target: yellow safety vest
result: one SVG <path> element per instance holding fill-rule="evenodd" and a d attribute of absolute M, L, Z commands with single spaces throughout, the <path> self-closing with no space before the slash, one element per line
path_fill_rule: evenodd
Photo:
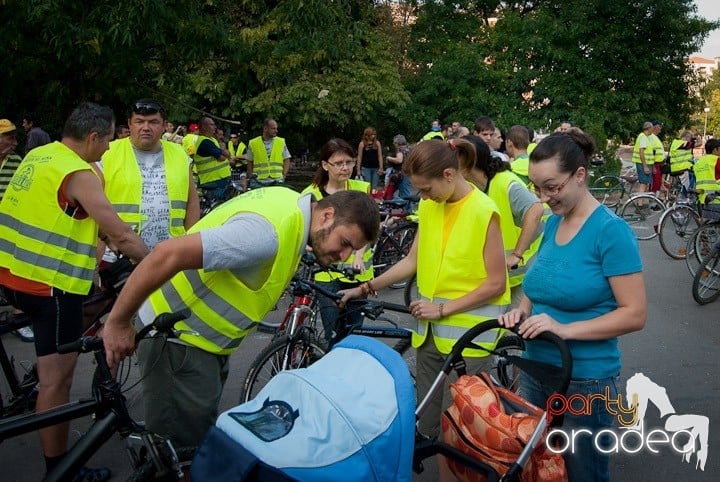
<path fill-rule="evenodd" d="M 662 143 L 656 134 L 652 134 L 648 136 L 649 146 L 652 150 L 653 163 L 662 163 L 665 157 L 664 147 Z"/>
<path fill-rule="evenodd" d="M 687 142 L 682 139 L 676 139 L 671 142 L 670 151 L 671 174 L 679 173 L 692 168 L 692 149 L 679 149 Z"/>
<path fill-rule="evenodd" d="M 180 340 L 210 353 L 226 355 L 235 351 L 242 340 L 274 306 L 297 269 L 301 255 L 307 243 L 309 224 L 298 205 L 301 195 L 293 190 L 282 187 L 269 187 L 250 191 L 227 202 L 212 211 L 189 230 L 190 234 L 222 225 L 238 213 L 254 213 L 262 216 L 270 222 L 276 230 L 278 242 L 278 251 L 269 275 L 262 285 L 254 289 L 247 286 L 229 270 L 206 271 L 202 269 L 184 271 L 177 274 L 149 297 L 148 302 L 154 316 L 187 308 L 191 311 L 190 317 L 176 325 L 180 329 L 196 331 L 199 335 L 181 335 Z"/>
<path fill-rule="evenodd" d="M 219 161 L 215 157 L 209 156 L 201 156 L 196 153 L 192 156 L 194 161 L 199 180 L 201 186 L 211 182 L 230 178 L 230 168 L 228 160 Z M 195 146 L 199 146 L 206 139 L 211 141 L 215 146 L 220 147 L 218 140 L 214 138 L 207 137 L 200 135 Z"/>
<path fill-rule="evenodd" d="M 498 208 L 500 217 L 500 222 L 506 258 L 511 255 L 514 250 L 521 233 L 521 227 L 515 224 L 508 194 L 510 186 L 513 182 L 523 185 L 521 179 L 511 172 L 507 171 L 497 172 L 489 183 L 488 195 L 496 204 Z M 524 260 L 519 262 L 518 268 L 509 272 L 509 279 L 511 288 L 520 285 L 530 265 L 534 262 L 541 240 L 542 236 L 538 236 L 530 245 L 527 250 L 522 253 Z"/>
<path fill-rule="evenodd" d="M 445 140 L 445 138 L 442 132 L 443 131 L 431 131 L 427 133 L 421 138 L 421 142 L 424 141 L 434 139 L 441 140 Z"/>
<path fill-rule="evenodd" d="M 140 232 L 143 220 L 141 212 L 142 196 L 142 176 L 129 137 L 111 142 L 109 150 L 103 155 L 103 173 L 105 177 L 105 193 L 121 219 L 135 228 L 136 232 Z M 166 189 L 170 211 L 168 230 L 171 236 L 176 237 L 185 234 L 185 221 L 190 181 L 188 159 L 182 147 L 169 141 L 161 140 L 164 163 Z"/>
<path fill-rule="evenodd" d="M 718 160 L 718 156 L 713 154 L 704 154 L 695 164 L 693 168 L 696 178 L 696 188 L 705 191 L 698 196 L 703 204 L 708 193 L 716 191 L 720 191 L 720 183 L 715 178 L 715 167 Z M 720 199 L 718 199 L 717 203 L 720 203 Z"/>
<path fill-rule="evenodd" d="M 272 146 L 269 158 L 268 157 L 262 137 L 259 136 L 249 141 L 249 147 L 252 152 L 253 171 L 260 180 L 269 178 L 276 179 L 281 179 L 283 176 L 283 170 L 284 160 L 282 154 L 285 147 L 285 138 L 275 137 Z"/>
<path fill-rule="evenodd" d="M 241 141 L 240 141 L 236 148 L 232 141 L 228 143 L 228 150 L 233 157 L 238 157 L 242 155 L 246 148 L 246 144 Z"/>
<path fill-rule="evenodd" d="M 527 148 L 527 152 L 528 156 L 530 155 L 537 146 L 537 143 L 535 142 L 530 142 Z"/>
<path fill-rule="evenodd" d="M 529 156 L 526 154 L 522 154 L 517 157 L 510 163 L 511 171 L 519 177 L 522 182 L 524 186 L 528 187 L 532 184 L 529 179 Z"/>
<path fill-rule="evenodd" d="M 652 148 L 648 136 L 642 132 L 637 136 L 634 146 L 632 157 L 632 162 L 636 164 L 641 164 L 642 162 L 640 156 L 640 142 L 643 137 L 647 140 L 646 144 L 645 153 L 645 160 L 647 165 L 652 165 L 654 162 L 654 158 L 652 154 Z"/>
<path fill-rule="evenodd" d="M 498 208 L 489 196 L 474 188 L 457 218 L 444 252 L 439 255 L 438 250 L 442 243 L 445 204 L 423 199 L 419 205 L 419 231 L 417 269 L 417 287 L 422 298 L 434 303 L 440 303 L 459 298 L 480 286 L 487 278 L 486 268 L 482 253 L 488 227 L 493 213 L 498 213 Z M 417 320 L 412 337 L 412 344 L 416 349 L 426 340 L 428 329 L 432 326 L 433 338 L 439 353 L 448 354 L 457 340 L 470 328 L 485 320 L 496 318 L 505 311 L 510 301 L 510 288 L 507 282 L 505 292 L 483 306 L 461 313 L 450 315 L 440 320 Z M 483 333 L 476 341 L 493 348 L 500 334 L 499 329 Z M 467 349 L 462 354 L 473 357 L 487 357 L 487 351 Z"/>
<path fill-rule="evenodd" d="M 57 141 L 32 150 L 17 169 L 0 204 L 0 266 L 7 268 L 12 274 L 25 279 L 42 283 L 69 293 L 85 295 L 89 293 L 96 264 L 96 252 L 98 228 L 95 220 L 89 217 L 78 219 L 69 216 L 58 203 L 58 193 L 64 180 L 72 173 L 87 170 L 94 172 L 90 165 L 64 144 Z"/>
<path fill-rule="evenodd" d="M 335 272 L 322 271 L 316 274 L 315 281 L 328 282 L 334 280 L 338 280 L 348 283 L 370 281 L 374 276 L 372 260 L 373 256 L 373 251 L 369 245 L 363 255 L 363 263 L 366 270 L 362 273 L 356 275 L 353 281 L 340 274 Z M 365 181 L 349 179 L 346 183 L 346 190 L 351 190 L 370 193 L 370 183 Z M 318 186 L 311 184 L 301 192 L 303 194 L 312 193 L 317 201 L 324 197 L 323 196 Z M 355 255 L 354 251 L 346 261 L 334 264 L 334 268 L 341 270 L 352 267 Z"/>
<path fill-rule="evenodd" d="M 181 144 L 185 151 L 188 156 L 193 156 L 196 151 L 199 136 L 196 134 L 187 134 L 182 138 Z"/>

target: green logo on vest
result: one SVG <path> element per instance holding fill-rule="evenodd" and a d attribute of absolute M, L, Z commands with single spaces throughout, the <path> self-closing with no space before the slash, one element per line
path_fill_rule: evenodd
<path fill-rule="evenodd" d="M 29 190 L 32 180 L 34 173 L 34 165 L 27 165 L 23 166 L 22 170 L 17 172 L 13 177 L 10 184 L 15 190 Z"/>

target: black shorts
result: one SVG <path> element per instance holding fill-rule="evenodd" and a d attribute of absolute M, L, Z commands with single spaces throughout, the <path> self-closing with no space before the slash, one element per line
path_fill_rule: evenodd
<path fill-rule="evenodd" d="M 50 355 L 57 352 L 57 346 L 77 340 L 81 336 L 83 328 L 83 302 L 87 296 L 60 292 L 51 296 L 36 296 L 13 290 L 5 287 L 4 292 L 11 304 L 25 313 L 31 318 L 35 342 L 36 356 L 43 356 Z"/>

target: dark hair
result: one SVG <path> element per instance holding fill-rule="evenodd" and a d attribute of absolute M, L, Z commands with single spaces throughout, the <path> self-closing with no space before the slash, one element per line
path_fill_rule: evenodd
<path fill-rule="evenodd" d="M 720 147 L 720 139 L 713 138 L 706 141 L 705 146 L 705 150 L 706 154 L 711 154 L 713 150 L 714 150 L 719 147 Z"/>
<path fill-rule="evenodd" d="M 324 188 L 327 184 L 329 180 L 329 175 L 322 165 L 323 161 L 327 162 L 335 153 L 342 152 L 354 159 L 355 157 L 355 152 L 348 142 L 339 138 L 333 138 L 326 142 L 321 148 L 319 152 L 320 160 L 321 162 L 312 179 L 312 184 L 320 188 Z"/>
<path fill-rule="evenodd" d="M 364 238 L 369 242 L 374 242 L 378 235 L 380 220 L 379 210 L 376 202 L 366 193 L 360 191 L 348 190 L 343 190 L 324 197 L 317 203 L 317 208 L 323 209 L 329 207 L 334 207 L 335 215 L 334 225 L 357 225 L 362 233 Z"/>
<path fill-rule="evenodd" d="M 263 128 L 268 127 L 271 122 L 276 122 L 275 119 L 271 118 L 265 118 L 263 122 Z"/>
<path fill-rule="evenodd" d="M 535 131 L 532 127 L 528 126 L 525 126 L 528 132 L 528 138 L 530 143 L 532 143 L 534 141 L 535 135 Z"/>
<path fill-rule="evenodd" d="M 408 175 L 418 175 L 429 179 L 442 177 L 444 169 L 453 168 L 460 172 L 468 172 L 475 166 L 476 158 L 475 149 L 472 144 L 463 138 L 450 140 L 446 142 L 432 139 L 421 142 L 412 149 L 403 165 L 403 171 Z"/>
<path fill-rule="evenodd" d="M 482 138 L 476 135 L 468 135 L 461 138 L 472 143 L 476 153 L 475 169 L 482 171 L 487 177 L 489 181 L 499 172 L 510 170 L 511 168 L 509 163 L 505 162 L 499 157 L 492 156 L 488 145 Z"/>
<path fill-rule="evenodd" d="M 41 118 L 34 112 L 28 112 L 23 115 L 22 120 L 24 120 L 28 122 L 34 124 L 32 125 L 36 127 L 39 126 Z"/>
<path fill-rule="evenodd" d="M 114 126 L 115 118 L 112 110 L 108 107 L 89 102 L 84 102 L 74 109 L 66 120 L 62 133 L 62 137 L 70 138 L 79 141 L 85 140 L 90 133 L 95 132 L 102 137 L 112 135 Z"/>
<path fill-rule="evenodd" d="M 482 132 L 486 130 L 495 130 L 495 125 L 492 119 L 488 116 L 479 116 L 475 121 L 474 127 L 474 131 L 478 133 Z"/>
<path fill-rule="evenodd" d="M 115 130 L 114 132 L 116 137 L 125 129 L 129 130 L 129 128 L 127 125 L 123 124 L 118 124 L 120 125 L 116 125 Z"/>
<path fill-rule="evenodd" d="M 553 158 L 557 158 L 560 172 L 574 172 L 580 167 L 588 168 L 590 160 L 596 149 L 596 145 L 593 137 L 578 129 L 572 129 L 565 133 L 558 132 L 551 134 L 542 140 L 532 152 L 530 158 L 530 163 L 536 163 Z"/>

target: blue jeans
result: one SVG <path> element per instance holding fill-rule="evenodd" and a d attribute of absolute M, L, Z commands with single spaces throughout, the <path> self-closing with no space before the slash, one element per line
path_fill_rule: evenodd
<path fill-rule="evenodd" d="M 611 429 L 617 425 L 617 420 L 615 416 L 609 413 L 603 400 L 593 399 L 590 415 L 574 415 L 569 412 L 565 412 L 561 429 L 571 437 L 572 430 L 588 429 L 592 435 L 580 434 L 574 438 L 575 446 L 574 451 L 568 450 L 563 454 L 570 481 L 597 482 L 610 481 L 609 462 L 609 455 L 596 450 L 594 446 L 594 435 L 603 429 Z M 567 393 L 567 397 L 576 394 L 585 395 L 604 394 L 607 386 L 610 390 L 610 398 L 617 399 L 619 376 L 600 379 L 585 379 L 571 380 Z M 525 373 L 521 371 L 519 394 L 527 400 L 544 410 L 549 396 L 553 393 L 551 389 Z M 600 445 L 608 446 L 611 441 L 609 437 L 598 440 Z"/>
<path fill-rule="evenodd" d="M 224 200 L 226 190 L 231 182 L 230 178 L 224 178 L 218 180 L 207 183 L 199 186 L 203 191 L 209 200 Z"/>
<path fill-rule="evenodd" d="M 361 167 L 361 173 L 363 180 L 370 183 L 371 189 L 377 188 L 379 181 L 378 168 L 371 168 Z"/>
<path fill-rule="evenodd" d="M 324 329 L 324 333 L 325 341 L 330 342 L 333 337 L 338 318 L 342 315 L 347 315 L 347 326 L 357 327 L 362 325 L 364 317 L 359 310 L 349 311 L 345 309 L 340 309 L 334 301 L 320 294 L 318 298 L 320 309 L 320 313 Z M 359 285 L 359 283 L 345 283 L 337 280 L 326 282 L 322 282 L 316 281 L 315 283 L 325 288 L 330 291 L 336 292 L 343 289 L 349 289 Z"/>

